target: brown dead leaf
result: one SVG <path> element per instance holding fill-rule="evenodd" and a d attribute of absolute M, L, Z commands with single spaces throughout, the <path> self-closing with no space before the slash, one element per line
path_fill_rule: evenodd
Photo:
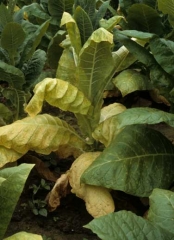
<path fill-rule="evenodd" d="M 66 173 L 61 175 L 61 177 L 57 179 L 57 180 L 53 188 L 48 195 L 47 194 L 46 200 L 48 204 L 48 208 L 50 212 L 54 211 L 60 204 L 60 200 L 61 198 L 66 196 L 69 192 L 70 193 L 68 177 L 68 172 Z"/>
<path fill-rule="evenodd" d="M 31 155 L 26 155 L 22 157 L 21 160 L 26 163 L 34 163 L 35 165 L 35 167 L 39 175 L 43 178 L 50 181 L 56 182 L 57 178 L 49 169 L 45 164 L 43 161 L 36 157 Z"/>

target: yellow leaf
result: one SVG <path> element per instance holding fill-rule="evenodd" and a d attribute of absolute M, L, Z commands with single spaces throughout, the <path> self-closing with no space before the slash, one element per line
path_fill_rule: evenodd
<path fill-rule="evenodd" d="M 80 180 L 81 176 L 83 173 L 90 165 L 100 154 L 100 152 L 89 152 L 83 154 L 75 160 L 71 167 L 69 171 L 69 182 L 72 188 L 72 190 L 71 191 L 84 200 L 86 204 L 86 208 L 89 213 L 95 218 L 105 215 L 114 211 L 115 207 L 114 202 L 110 193 L 109 194 L 109 190 L 103 187 L 94 186 L 81 183 Z"/>
<path fill-rule="evenodd" d="M 0 168 L 2 168 L 5 164 L 16 161 L 18 159 L 21 157 L 22 157 L 23 154 L 19 153 L 12 149 L 7 148 L 2 146 L 0 146 Z"/>
<path fill-rule="evenodd" d="M 42 240 L 43 238 L 42 239 L 41 235 L 34 234 L 25 232 L 19 232 L 9 237 L 4 239 L 5 240 Z"/>
<path fill-rule="evenodd" d="M 91 105 L 90 101 L 86 98 L 82 92 L 77 89 L 79 88 L 77 88 L 68 82 L 64 81 L 60 79 L 52 78 L 45 78 L 45 79 L 37 84 L 34 89 L 34 95 L 27 106 L 26 106 L 25 110 L 30 116 L 34 116 L 41 112 L 44 100 L 45 101 L 47 102 L 51 105 L 59 108 L 66 111 L 70 111 L 74 113 L 78 113 L 86 115 L 90 109 Z"/>
<path fill-rule="evenodd" d="M 64 121 L 56 117 L 50 115 L 44 114 L 42 115 L 38 115 L 34 117 L 27 117 L 21 120 L 19 120 L 9 125 L 0 128 L 0 146 L 2 146 L 9 150 L 9 154 L 13 150 L 18 153 L 23 155 L 30 150 L 38 152 L 38 153 L 47 154 L 51 153 L 52 151 L 56 151 L 61 145 L 65 145 L 69 144 L 77 148 L 83 149 L 85 143 L 83 139 L 79 136 L 73 128 Z"/>

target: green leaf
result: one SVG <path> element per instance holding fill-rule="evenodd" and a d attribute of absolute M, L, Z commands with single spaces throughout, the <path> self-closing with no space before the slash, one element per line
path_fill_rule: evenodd
<path fill-rule="evenodd" d="M 69 83 L 64 81 L 60 79 L 52 78 L 46 78 L 41 82 L 36 85 L 34 89 L 34 95 L 25 109 L 30 116 L 34 116 L 40 112 L 42 108 L 44 100 L 45 101 L 47 101 L 50 105 L 58 107 L 63 110 L 86 115 L 89 111 L 91 107 L 91 103 L 84 95 L 81 91 L 80 91 L 74 86 Z"/>
<path fill-rule="evenodd" d="M 48 3 L 48 7 L 49 13 L 59 21 L 60 21 L 64 12 L 67 12 L 71 14 L 72 12 L 73 5 L 74 1 L 72 0 L 49 0 Z"/>
<path fill-rule="evenodd" d="M 102 3 L 95 15 L 94 20 L 93 18 L 93 23 L 94 29 L 95 29 L 99 28 L 100 24 L 100 20 L 104 17 L 108 8 L 109 8 L 110 0 L 108 1 L 106 1 Z"/>
<path fill-rule="evenodd" d="M 73 52 L 68 48 L 66 48 L 63 52 L 58 63 L 58 69 L 57 67 L 56 77 L 63 80 L 71 83 L 72 84 L 77 87 L 78 85 L 76 74 L 76 70 L 75 72 L 76 66 L 75 64 Z"/>
<path fill-rule="evenodd" d="M 163 28 L 159 14 L 151 7 L 145 4 L 141 3 L 136 3 L 138 4 L 133 4 L 129 9 L 128 15 L 127 19 L 128 23 L 130 29 L 133 29 L 144 32 L 155 33 L 159 35 L 163 33 Z"/>
<path fill-rule="evenodd" d="M 0 171 L 0 177 L 7 179 L 1 183 L 0 188 L 0 211 L 1 219 L 3 219 L 3 221 L 1 221 L 0 228 L 0 238 L 2 239 L 4 235 L 16 206 L 17 203 L 21 193 L 24 187 L 25 182 L 30 172 L 34 165 L 30 164 L 22 164 L 16 167 L 8 168 L 1 170 Z"/>
<path fill-rule="evenodd" d="M 144 32 L 139 31 L 135 30 L 123 30 L 125 31 L 121 31 L 121 35 L 122 34 L 126 36 L 135 38 L 148 41 L 155 36 L 156 36 L 155 34 Z"/>
<path fill-rule="evenodd" d="M 103 186 L 110 189 L 120 190 L 132 195 L 144 197 L 145 196 L 149 196 L 154 188 L 168 188 L 173 181 L 174 175 L 173 169 L 174 165 L 174 147 L 170 141 L 160 133 L 147 127 L 138 125 L 134 125 L 132 126 L 128 126 L 123 129 L 103 152 L 89 167 L 83 174 L 81 179 L 84 183 L 92 185 Z M 124 112 L 120 114 L 124 114 Z"/>
<path fill-rule="evenodd" d="M 2 118 L 6 123 L 10 123 L 9 122 L 12 118 L 12 112 L 8 109 L 10 108 L 8 108 L 2 103 L 0 103 L 0 118 Z"/>
<path fill-rule="evenodd" d="M 99 140 L 107 146 L 109 145 L 121 129 L 122 129 L 126 126 L 130 126 L 136 124 L 154 124 L 162 122 L 164 122 L 173 127 L 174 127 L 174 115 L 157 109 L 141 107 L 137 107 L 137 108 L 126 109 L 126 110 L 118 115 L 112 117 L 107 119 L 98 125 L 93 134 L 95 137 L 96 135 Z"/>
<path fill-rule="evenodd" d="M 171 191 L 160 189 L 154 189 L 149 199 L 150 199 L 150 208 L 148 212 L 147 219 L 148 220 L 155 225 L 159 226 L 161 228 L 166 230 L 174 235 L 173 223 L 174 207 L 174 193 Z"/>
<path fill-rule="evenodd" d="M 13 22 L 13 20 L 12 16 L 4 4 L 1 4 L 0 7 L 0 25 L 2 28 L 3 29 L 6 25 L 8 23 Z"/>
<path fill-rule="evenodd" d="M 15 65 L 14 58 L 18 53 L 17 52 L 17 51 L 19 47 L 24 41 L 26 35 L 20 24 L 12 22 L 6 24 L 2 32 L 1 39 L 1 45 L 9 54 L 9 55 L 11 62 L 12 65 Z"/>
<path fill-rule="evenodd" d="M 43 208 L 39 210 L 39 215 L 46 217 L 47 217 L 48 213 L 46 209 L 44 208 Z"/>
<path fill-rule="evenodd" d="M 22 87 L 25 82 L 24 74 L 23 74 L 21 70 L 13 66 L 7 64 L 1 61 L 0 62 L 0 81 L 4 81 L 8 83 L 10 87 L 18 89 L 22 89 Z"/>
<path fill-rule="evenodd" d="M 71 41 L 72 47 L 74 48 L 76 55 L 76 56 L 78 59 L 77 55 L 78 57 L 81 47 L 81 39 L 79 30 L 77 24 L 70 14 L 66 12 L 64 12 L 61 20 L 61 26 L 65 25 L 66 24 L 67 31 L 69 35 L 69 37 Z"/>
<path fill-rule="evenodd" d="M 47 52 L 47 56 L 50 67 L 54 69 L 58 69 L 57 68 L 59 61 L 59 60 L 62 55 L 63 49 L 60 45 L 60 44 L 65 38 L 66 32 L 62 30 L 59 30 L 54 36 L 51 40 L 48 47 Z M 64 80 L 64 79 L 60 77 L 60 78 Z M 67 62 L 66 63 L 67 65 Z"/>
<path fill-rule="evenodd" d="M 43 240 L 43 239 L 40 235 L 24 232 L 19 232 L 9 237 L 4 239 L 5 240 Z"/>
<path fill-rule="evenodd" d="M 95 14 L 96 4 L 94 0 L 75 0 L 74 3 L 74 9 L 75 9 L 79 6 L 85 11 L 91 20 L 93 19 Z"/>
<path fill-rule="evenodd" d="M 113 82 L 117 88 L 121 91 L 123 97 L 130 93 L 131 93 L 138 90 L 149 90 L 153 89 L 152 85 L 148 78 L 144 75 L 134 70 L 130 69 L 123 71 L 113 79 Z"/>
<path fill-rule="evenodd" d="M 79 6 L 75 9 L 74 14 L 74 18 L 76 22 L 80 32 L 81 40 L 83 46 L 84 44 L 88 39 L 91 35 L 93 31 L 93 28 L 91 20 L 85 11 Z"/>
<path fill-rule="evenodd" d="M 122 18 L 123 20 L 123 17 L 121 16 L 114 16 L 108 19 L 109 20 L 103 19 L 101 19 L 100 22 L 100 27 L 102 27 L 109 31 L 113 31 L 111 30 L 119 23 Z"/>
<path fill-rule="evenodd" d="M 31 1 L 31 4 L 28 5 L 28 0 L 27 2 L 22 9 L 24 12 L 24 14 L 29 21 L 35 24 L 41 24 L 45 22 L 46 20 L 50 19 L 50 15 L 44 11 L 44 10 L 38 3 Z"/>
<path fill-rule="evenodd" d="M 102 217 L 96 218 L 86 225 L 84 227 L 91 229 L 93 232 L 97 234 L 100 239 L 105 240 L 133 240 L 137 239 L 146 240 L 156 240 L 154 239 L 163 240 L 173 240 L 174 236 L 168 232 L 165 231 L 159 228 L 157 228 L 150 222 L 134 214 L 134 213 L 123 210 L 116 213 L 112 213 Z"/>
<path fill-rule="evenodd" d="M 30 60 L 23 65 L 22 70 L 24 72 L 25 78 L 26 84 L 25 82 L 24 88 L 30 89 L 31 88 L 37 83 L 37 80 L 43 69 L 47 59 L 45 51 L 41 50 L 42 49 L 37 49 L 34 53 Z"/>
<path fill-rule="evenodd" d="M 169 15 L 174 16 L 174 4 L 173 0 L 164 0 L 166 1 L 161 0 L 157 0 L 158 4 L 158 6 L 159 10 L 163 12 L 164 14 L 168 14 Z"/>
<path fill-rule="evenodd" d="M 31 35 L 30 36 L 25 43 L 24 49 L 21 56 L 20 65 L 22 66 L 24 62 L 25 62 L 31 58 L 37 47 L 40 43 L 42 38 L 44 35 L 49 25 L 49 20 L 45 22 L 40 26 L 39 26 L 35 32 Z"/>
<path fill-rule="evenodd" d="M 78 87 L 87 97 L 91 101 L 93 105 L 97 106 L 100 105 L 103 97 L 103 92 L 107 85 L 111 79 L 112 74 L 114 67 L 114 63 L 111 52 L 111 47 L 113 40 L 112 34 L 103 28 L 100 28 L 93 32 L 93 33 L 81 50 L 79 57 L 79 83 Z M 102 70 L 105 69 L 105 71 Z"/>
<path fill-rule="evenodd" d="M 156 60 L 164 70 L 168 73 L 172 75 L 174 74 L 173 63 L 174 65 L 174 43 L 173 41 L 165 40 L 166 39 L 156 37 L 150 40 L 150 48 L 154 57 Z"/>

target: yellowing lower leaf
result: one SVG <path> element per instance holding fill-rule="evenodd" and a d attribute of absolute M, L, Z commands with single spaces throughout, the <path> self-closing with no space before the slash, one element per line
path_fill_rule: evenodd
<path fill-rule="evenodd" d="M 110 193 L 109 194 L 109 190 L 103 187 L 94 186 L 81 183 L 80 180 L 81 176 L 83 173 L 90 165 L 101 153 L 99 152 L 89 152 L 83 154 L 75 160 L 71 167 L 69 171 L 69 182 L 72 188 L 72 190 L 71 191 L 84 200 L 86 204 L 86 208 L 87 210 L 94 218 L 102 216 L 112 212 L 115 210 L 114 202 Z"/>
<path fill-rule="evenodd" d="M 6 148 L 7 147 L 0 146 L 0 168 L 2 168 L 5 164 L 16 161 L 18 159 L 21 157 L 22 157 L 23 154 L 16 152 L 15 150 Z"/>
<path fill-rule="evenodd" d="M 119 129 L 118 131 L 115 124 L 112 124 L 112 117 L 113 117 L 127 109 L 126 108 L 124 105 L 117 103 L 113 103 L 115 104 L 111 104 L 103 108 L 102 107 L 100 118 L 100 123 L 92 134 L 93 138 L 98 141 L 99 141 L 105 145 L 106 146 L 108 146 L 111 142 L 117 133 L 119 133 Z"/>
<path fill-rule="evenodd" d="M 52 151 L 56 151 L 61 145 L 65 145 L 69 144 L 77 148 L 83 149 L 85 143 L 82 138 L 78 135 L 74 129 L 64 121 L 56 117 L 49 115 L 45 114 L 43 115 L 38 115 L 35 117 L 27 117 L 21 120 L 19 120 L 9 125 L 0 128 L 0 145 L 8 149 L 13 150 L 21 154 L 25 154 L 27 151 L 32 150 L 44 154 L 48 154 Z"/>
<path fill-rule="evenodd" d="M 60 79 L 52 78 L 45 78 L 45 79 L 36 85 L 34 89 L 34 95 L 27 106 L 26 106 L 25 110 L 30 116 L 34 116 L 41 112 L 43 104 L 44 101 L 48 102 L 50 105 L 55 106 L 63 110 L 74 112 L 74 113 L 87 114 L 91 106 L 91 105 L 90 101 L 86 98 L 82 92 L 80 91 L 74 86 L 67 82 Z"/>
<path fill-rule="evenodd" d="M 34 234 L 25 232 L 21 232 L 17 233 L 9 237 L 4 239 L 5 240 L 41 240 L 43 239 L 41 235 Z"/>

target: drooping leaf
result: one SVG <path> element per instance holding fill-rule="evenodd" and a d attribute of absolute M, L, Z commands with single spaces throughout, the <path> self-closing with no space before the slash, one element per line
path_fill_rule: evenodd
<path fill-rule="evenodd" d="M 91 186 L 80 182 L 80 178 L 83 173 L 90 165 L 100 154 L 100 152 L 86 152 L 78 157 L 73 163 L 68 173 L 69 178 L 69 182 L 72 188 L 72 193 L 76 194 L 76 195 L 84 200 L 86 204 L 86 208 L 89 213 L 95 218 L 105 215 L 114 211 L 115 207 L 114 202 L 110 193 L 109 190 L 103 187 Z"/>
<path fill-rule="evenodd" d="M 136 240 L 134 239 L 149 240 L 155 239 L 162 240 L 173 240 L 174 238 L 172 234 L 154 226 L 152 223 L 138 216 L 133 213 L 128 211 L 123 210 L 116 213 L 112 213 L 93 220 L 85 226 L 85 227 L 90 229 L 99 236 L 100 239 L 105 240 L 123 240 L 121 239 L 128 240 Z"/>
<path fill-rule="evenodd" d="M 154 189 L 149 199 L 150 199 L 150 208 L 147 215 L 147 220 L 148 220 L 155 225 L 159 226 L 161 228 L 166 230 L 174 235 L 173 223 L 174 207 L 173 209 L 174 203 L 174 192 L 162 189 Z"/>
<path fill-rule="evenodd" d="M 79 6 L 75 9 L 74 14 L 74 18 L 76 22 L 80 32 L 81 40 L 83 46 L 84 44 L 91 35 L 93 31 L 93 28 L 91 20 L 85 11 Z"/>
<path fill-rule="evenodd" d="M 174 163 L 174 147 L 170 141 L 160 133 L 145 126 L 135 125 L 131 126 L 128 126 L 123 129 L 103 152 L 89 167 L 83 174 L 81 180 L 87 184 L 106 187 L 111 189 L 120 190 L 132 195 L 139 196 L 149 196 L 154 188 L 168 188 L 173 181 L 174 175 L 173 171 Z M 157 140 L 159 144 L 156 144 Z M 124 112 L 120 114 L 124 114 Z"/>
<path fill-rule="evenodd" d="M 63 49 L 60 45 L 60 44 L 65 38 L 65 36 L 66 32 L 62 30 L 59 30 L 51 40 L 48 47 L 47 54 L 48 61 L 51 68 L 56 69 L 57 69 L 59 60 L 62 55 Z M 65 80 L 63 78 L 59 77 L 58 78 Z M 67 65 L 67 62 L 66 63 Z"/>
<path fill-rule="evenodd" d="M 138 124 L 154 124 L 162 122 L 164 122 L 173 127 L 174 127 L 174 115 L 157 109 L 141 107 L 137 107 L 137 108 L 126 109 L 125 111 L 117 115 L 107 119 L 99 124 L 95 130 L 93 134 L 93 135 L 98 137 L 101 141 L 101 142 L 105 143 L 105 146 L 108 146 L 112 141 L 121 129 L 125 127 L 126 126 Z"/>
<path fill-rule="evenodd" d="M 133 4 L 129 9 L 127 20 L 129 25 L 130 29 L 134 29 L 137 30 L 151 33 L 155 33 L 159 35 L 163 33 L 163 28 L 160 17 L 156 10 L 155 10 L 151 7 L 145 4 L 141 3 L 136 3 L 138 4 Z"/>
<path fill-rule="evenodd" d="M 77 59 L 81 48 L 81 39 L 79 30 L 77 25 L 75 21 L 69 13 L 65 12 L 64 11 L 61 21 L 61 26 L 65 25 L 66 24 L 67 31 L 69 35 L 69 37 L 71 41 L 72 47 L 74 48 L 76 55 Z"/>
<path fill-rule="evenodd" d="M 24 74 L 23 74 L 21 70 L 11 65 L 8 65 L 7 63 L 0 61 L 0 80 L 2 81 L 6 81 L 9 85 L 9 87 L 12 87 L 18 89 L 22 89 L 22 87 L 25 82 Z"/>
<path fill-rule="evenodd" d="M 4 239 L 5 240 L 41 240 L 43 239 L 42 236 L 36 234 L 24 232 L 19 232 L 9 237 Z"/>
<path fill-rule="evenodd" d="M 46 78 L 41 82 L 36 85 L 34 89 L 34 95 L 25 109 L 27 113 L 31 116 L 35 116 L 36 115 L 41 111 L 43 104 L 44 101 L 47 101 L 50 105 L 58 107 L 63 110 L 86 115 L 89 111 L 91 107 L 91 103 L 85 96 L 85 95 L 74 86 L 67 82 L 60 79 L 52 78 Z"/>
<path fill-rule="evenodd" d="M 30 58 L 28 62 L 24 63 L 24 64 L 21 70 L 22 70 L 25 76 L 25 80 L 26 82 L 24 86 L 24 88 L 29 89 L 34 86 L 37 82 L 37 79 L 41 73 L 45 64 L 46 60 L 47 60 L 45 51 L 41 50 L 42 49 L 37 49 L 34 53 L 32 57 Z"/>
<path fill-rule="evenodd" d="M 5 123 L 9 123 L 12 118 L 12 113 L 9 108 L 8 108 L 2 103 L 0 103 L 0 118 L 2 118 L 5 122 L 3 123 L 7 122 Z"/>
<path fill-rule="evenodd" d="M 128 69 L 123 71 L 113 79 L 113 82 L 117 88 L 121 91 L 123 97 L 130 93 L 131 93 L 138 90 L 149 90 L 153 89 L 153 87 L 151 83 L 148 78 L 144 75 L 132 69 Z"/>
<path fill-rule="evenodd" d="M 133 64 L 137 59 L 135 55 L 129 52 L 127 48 L 124 46 L 120 47 L 117 51 L 113 52 L 112 51 L 113 60 L 114 58 L 115 68 L 115 72 L 119 72 L 127 68 Z"/>
<path fill-rule="evenodd" d="M 7 147 L 0 146 L 0 168 L 4 166 L 5 164 L 9 163 L 14 162 L 20 158 L 20 156 L 21 158 L 23 154 L 19 153 L 16 151 L 15 150 L 6 148 Z"/>
<path fill-rule="evenodd" d="M 174 74 L 173 63 L 174 65 L 174 43 L 173 41 L 165 40 L 166 39 L 156 37 L 150 40 L 150 48 L 156 60 L 164 70 L 168 73 L 172 75 Z"/>
<path fill-rule="evenodd" d="M 5 5 L 3 4 L 1 4 L 0 7 L 0 25 L 2 28 L 3 29 L 7 23 L 13 22 L 13 20 L 12 16 Z"/>
<path fill-rule="evenodd" d="M 7 228 L 13 213 L 18 200 L 22 191 L 24 187 L 25 182 L 30 172 L 34 165 L 30 164 L 23 164 L 16 167 L 8 168 L 6 168 L 2 170 L 0 170 L 0 177 L 3 177 L 5 180 L 1 183 L 0 188 L 0 211 L 1 219 L 3 219 L 3 221 L 1 221 L 0 228 L 0 238 L 3 239 L 3 237 Z"/>
<path fill-rule="evenodd" d="M 48 3 L 48 8 L 49 12 L 51 15 L 51 16 L 55 17 L 60 21 L 64 12 L 67 12 L 71 14 L 72 12 L 73 5 L 74 1 L 72 0 L 49 0 Z"/>
<path fill-rule="evenodd" d="M 1 134 L 0 142 L 0 146 L 4 147 L 7 149 L 16 151 L 16 152 L 24 155 L 26 153 L 30 150 L 36 151 L 36 152 L 44 154 L 48 154 L 53 151 L 55 151 L 62 145 L 66 145 L 68 144 L 76 148 L 83 149 L 85 144 L 84 140 L 80 137 L 72 127 L 64 121 L 56 117 L 50 115 L 44 114 L 42 115 L 38 115 L 34 117 L 27 117 L 21 120 L 19 120 L 9 125 L 0 128 L 0 136 Z M 8 154 L 6 157 L 8 158 Z"/>

